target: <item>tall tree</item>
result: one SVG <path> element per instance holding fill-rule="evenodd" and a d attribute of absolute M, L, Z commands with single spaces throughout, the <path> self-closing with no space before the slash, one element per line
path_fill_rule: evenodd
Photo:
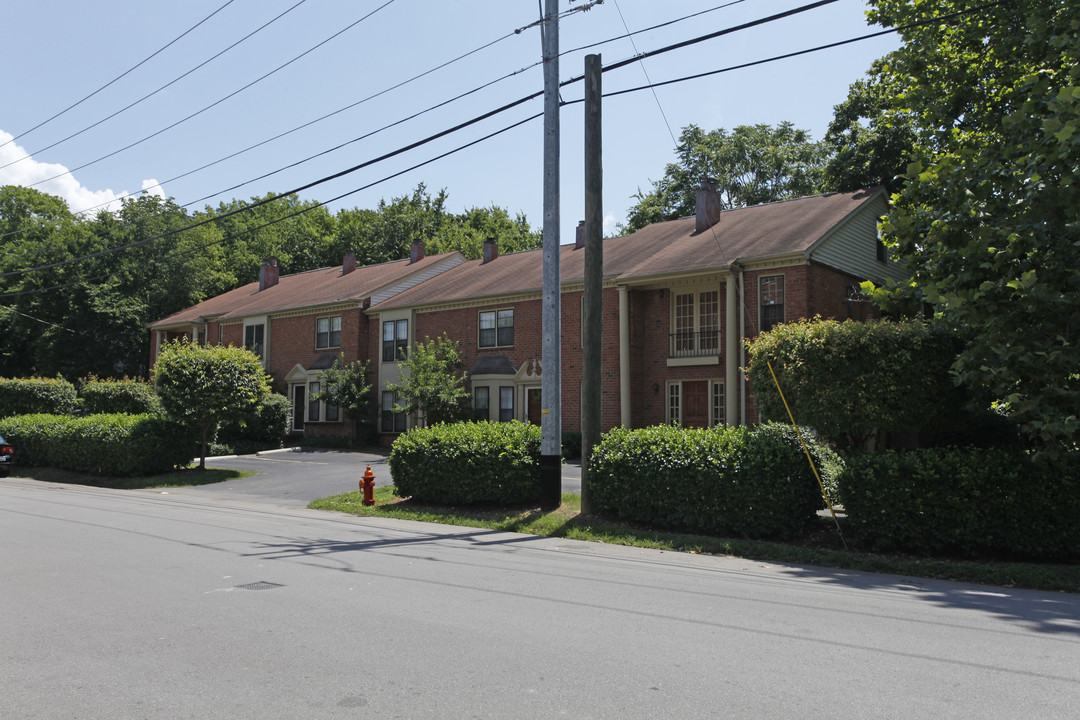
<path fill-rule="evenodd" d="M 824 183 L 831 190 L 846 192 L 881 185 L 891 192 L 898 190 L 915 149 L 917 117 L 911 109 L 896 101 L 902 91 L 890 71 L 891 64 L 890 55 L 873 62 L 866 78 L 852 84 L 847 98 L 834 108 L 834 117 L 822 142 L 831 150 L 824 172 Z"/>
<path fill-rule="evenodd" d="M 822 176 L 827 156 L 826 146 L 812 140 L 808 131 L 797 129 L 791 122 L 783 122 L 774 127 L 765 124 L 736 126 L 730 133 L 722 128 L 707 132 L 692 124 L 683 129 L 676 150 L 676 162 L 666 166 L 663 178 L 654 182 L 648 194 L 639 191 L 633 196 L 638 202 L 630 209 L 625 230 L 632 232 L 652 223 L 694 215 L 696 207 L 696 190 L 702 177 L 716 178 L 726 209 L 806 196 L 823 191 Z"/>
<path fill-rule="evenodd" d="M 903 30 L 904 45 L 880 68 L 881 80 L 894 90 L 890 110 L 917 118 L 917 142 L 906 181 L 893 198 L 893 209 L 883 224 L 883 238 L 915 273 L 910 285 L 890 291 L 896 303 L 904 296 L 931 303 L 938 319 L 970 340 L 953 367 L 958 380 L 1010 412 L 1030 439 L 1050 450 L 1076 449 L 1080 440 L 1080 20 L 1072 0 L 1013 0 L 970 11 L 971 3 L 960 0 L 872 0 L 871 19 L 884 26 L 903 26 L 952 12 L 971 11 L 964 15 Z"/>

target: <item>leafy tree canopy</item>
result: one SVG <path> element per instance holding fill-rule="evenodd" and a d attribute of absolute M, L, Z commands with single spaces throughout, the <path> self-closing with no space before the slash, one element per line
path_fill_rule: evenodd
<path fill-rule="evenodd" d="M 323 377 L 322 389 L 314 398 L 345 409 L 353 420 L 361 421 L 369 418 L 371 408 L 371 393 L 372 387 L 368 379 L 370 371 L 368 362 L 355 361 L 346 364 L 343 352 L 326 371 Z"/>
<path fill-rule="evenodd" d="M 696 189 L 703 176 L 717 179 L 725 209 L 734 208 L 811 195 L 823 190 L 822 178 L 827 155 L 826 146 L 813 140 L 807 131 L 798 129 L 790 122 L 783 122 L 774 127 L 764 124 L 738 126 L 729 132 L 722 128 L 707 132 L 692 124 L 683 129 L 676 150 L 676 162 L 667 165 L 663 176 L 648 193 L 638 191 L 633 197 L 638 201 L 629 211 L 625 232 L 633 232 L 652 223 L 695 215 Z"/>
<path fill-rule="evenodd" d="M 182 340 L 163 345 L 154 370 L 154 380 L 158 394 L 167 413 L 199 428 L 201 441 L 200 469 L 205 469 L 206 446 L 220 421 L 252 411 L 270 391 L 270 380 L 256 355 L 242 348 L 201 345 Z"/>
<path fill-rule="evenodd" d="M 403 370 L 401 383 L 387 385 L 387 390 L 398 394 L 399 402 L 394 411 L 410 413 L 418 412 L 427 425 L 464 420 L 468 414 L 469 395 L 464 386 L 466 380 L 456 341 L 452 341 L 445 334 L 438 338 L 417 342 L 410 347 L 405 358 L 397 363 Z"/>
<path fill-rule="evenodd" d="M 880 82 L 890 89 L 889 113 L 915 118 L 916 143 L 904 184 L 893 197 L 893 209 L 882 225 L 883 239 L 913 270 L 912 283 L 878 293 L 888 307 L 899 308 L 908 300 L 931 303 L 937 320 L 969 340 L 953 367 L 957 379 L 989 402 L 1005 406 L 1029 439 L 1051 452 L 1077 448 L 1080 437 L 1080 18 L 1072 0 L 1013 0 L 950 19 L 903 30 L 904 45 L 879 66 Z M 970 8 L 970 3 L 954 0 L 927 3 L 910 0 L 872 0 L 871 19 L 885 26 L 899 26 Z"/>

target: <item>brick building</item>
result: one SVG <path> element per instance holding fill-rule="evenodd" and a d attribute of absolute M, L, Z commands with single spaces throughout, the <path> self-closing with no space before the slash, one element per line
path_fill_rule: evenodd
<path fill-rule="evenodd" d="M 854 285 L 906 277 L 901 267 L 886 257 L 875 227 L 888 206 L 883 190 L 828 194 L 721 212 L 715 186 L 705 183 L 698 190 L 697 217 L 657 223 L 625 237 L 605 239 L 603 273 L 602 428 L 670 422 L 691 426 L 755 423 L 756 412 L 740 370 L 745 363 L 744 340 L 777 323 L 815 316 L 862 319 L 868 308 L 852 302 Z M 294 288 L 277 302 L 260 302 L 257 284 L 228 293 L 152 325 L 156 342 L 180 332 L 216 342 L 251 345 L 259 323 L 266 329 L 264 360 L 278 390 L 293 399 L 297 431 L 344 432 L 345 425 L 305 401 L 327 360 L 320 328 L 340 317 L 341 347 L 347 358 L 371 359 L 381 409 L 380 430 L 388 440 L 415 420 L 391 413 L 394 399 L 385 386 L 399 379 L 395 352 L 417 340 L 446 334 L 457 343 L 469 375 L 474 411 L 478 417 L 540 421 L 542 250 L 501 255 L 490 240 L 481 260 L 465 261 L 456 253 L 424 259 L 422 246 L 414 246 L 411 260 L 356 270 L 355 290 L 345 299 L 315 298 L 299 288 L 346 277 L 342 268 L 282 277 L 278 286 Z M 582 373 L 582 307 L 585 252 L 580 241 L 560 249 L 563 429 L 579 429 Z"/>

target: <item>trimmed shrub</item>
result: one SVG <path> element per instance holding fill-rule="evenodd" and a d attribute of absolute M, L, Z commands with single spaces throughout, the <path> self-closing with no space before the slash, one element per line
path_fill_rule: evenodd
<path fill-rule="evenodd" d="M 575 431 L 563 431 L 561 438 L 561 448 L 564 459 L 580 459 L 582 455 L 583 441 L 581 432 Z"/>
<path fill-rule="evenodd" d="M 135 414 L 158 413 L 162 412 L 161 402 L 156 396 L 153 386 L 146 382 L 128 379 L 103 381 L 92 378 L 84 382 L 80 392 L 83 402 L 83 410 L 89 414 L 101 414 L 122 413 Z"/>
<path fill-rule="evenodd" d="M 268 393 L 252 411 L 239 418 L 230 419 L 222 423 L 217 433 L 217 442 L 221 444 L 256 443 L 271 444 L 279 448 L 291 429 L 292 407 L 287 397 L 278 393 Z"/>
<path fill-rule="evenodd" d="M 818 318 L 782 325 L 760 335 L 749 345 L 748 374 L 762 420 L 788 421 L 788 415 L 769 369 L 770 362 L 797 422 L 813 428 L 830 442 L 859 447 L 875 432 L 902 434 L 925 433 L 932 435 L 969 423 L 964 410 L 967 403 L 966 393 L 955 385 L 949 370 L 962 346 L 955 336 L 932 329 L 918 321 L 841 322 Z"/>
<path fill-rule="evenodd" d="M 19 464 L 25 466 L 51 466 L 89 474 L 116 477 L 158 474 L 188 465 L 191 461 L 194 438 L 192 431 L 174 420 L 162 415 L 103 414 L 80 416 L 39 414 L 17 416 L 0 420 L 0 434 L 16 447 Z"/>
<path fill-rule="evenodd" d="M 0 417 L 29 414 L 43 413 L 63 415 L 73 413 L 78 406 L 77 394 L 73 384 L 60 378 L 46 378 L 10 379 L 0 378 Z"/>
<path fill-rule="evenodd" d="M 540 496 L 540 427 L 525 423 L 468 422 L 438 425 L 410 430 L 396 438 L 390 453 L 389 466 L 397 495 L 427 502 L 455 505 L 490 504 L 516 506 L 537 502 Z"/>
<path fill-rule="evenodd" d="M 738 428 L 688 429 L 665 425 L 633 430 L 618 428 L 607 433 L 595 449 L 590 468 L 590 490 L 598 512 L 655 527 L 718 535 L 730 535 L 757 538 L 791 538 L 803 536 L 816 522 L 816 511 L 824 505 L 819 486 L 793 429 L 772 423 L 752 429 Z M 820 459 L 819 468 L 825 482 L 831 484 L 840 460 L 809 437 L 805 439 Z"/>
<path fill-rule="evenodd" d="M 948 447 L 852 455 L 840 477 L 844 503 L 855 542 L 864 548 L 881 551 L 902 551 L 922 554 L 1056 560 L 1080 557 L 1080 461 L 1076 456 L 1057 463 L 1035 462 L 1025 453 L 1010 449 L 987 449 Z"/>

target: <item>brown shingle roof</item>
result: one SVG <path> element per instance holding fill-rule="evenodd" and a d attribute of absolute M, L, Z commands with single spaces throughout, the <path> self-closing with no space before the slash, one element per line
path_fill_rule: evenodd
<path fill-rule="evenodd" d="M 604 277 L 631 280 L 727 267 L 736 260 L 747 260 L 807 251 L 841 222 L 882 191 L 875 190 L 852 193 L 834 193 L 725 211 L 714 226 L 700 233 L 695 231 L 695 217 L 652 224 L 630 235 L 604 240 Z M 469 299 L 539 292 L 542 287 L 542 250 L 538 249 L 500 256 L 491 262 L 470 261 L 375 306 L 379 310 L 463 301 Z M 560 279 L 563 284 L 581 282 L 584 276 L 584 251 L 564 244 L 560 249 Z"/>
<path fill-rule="evenodd" d="M 351 273 L 343 274 L 341 266 L 282 276 L 275 286 L 259 291 L 259 282 L 253 282 L 205 301 L 150 324 L 150 328 L 166 327 L 198 322 L 205 318 L 230 319 L 341 302 L 358 301 L 368 297 L 381 288 L 427 269 L 455 253 L 431 255 L 413 264 L 408 259 L 357 268 Z"/>

